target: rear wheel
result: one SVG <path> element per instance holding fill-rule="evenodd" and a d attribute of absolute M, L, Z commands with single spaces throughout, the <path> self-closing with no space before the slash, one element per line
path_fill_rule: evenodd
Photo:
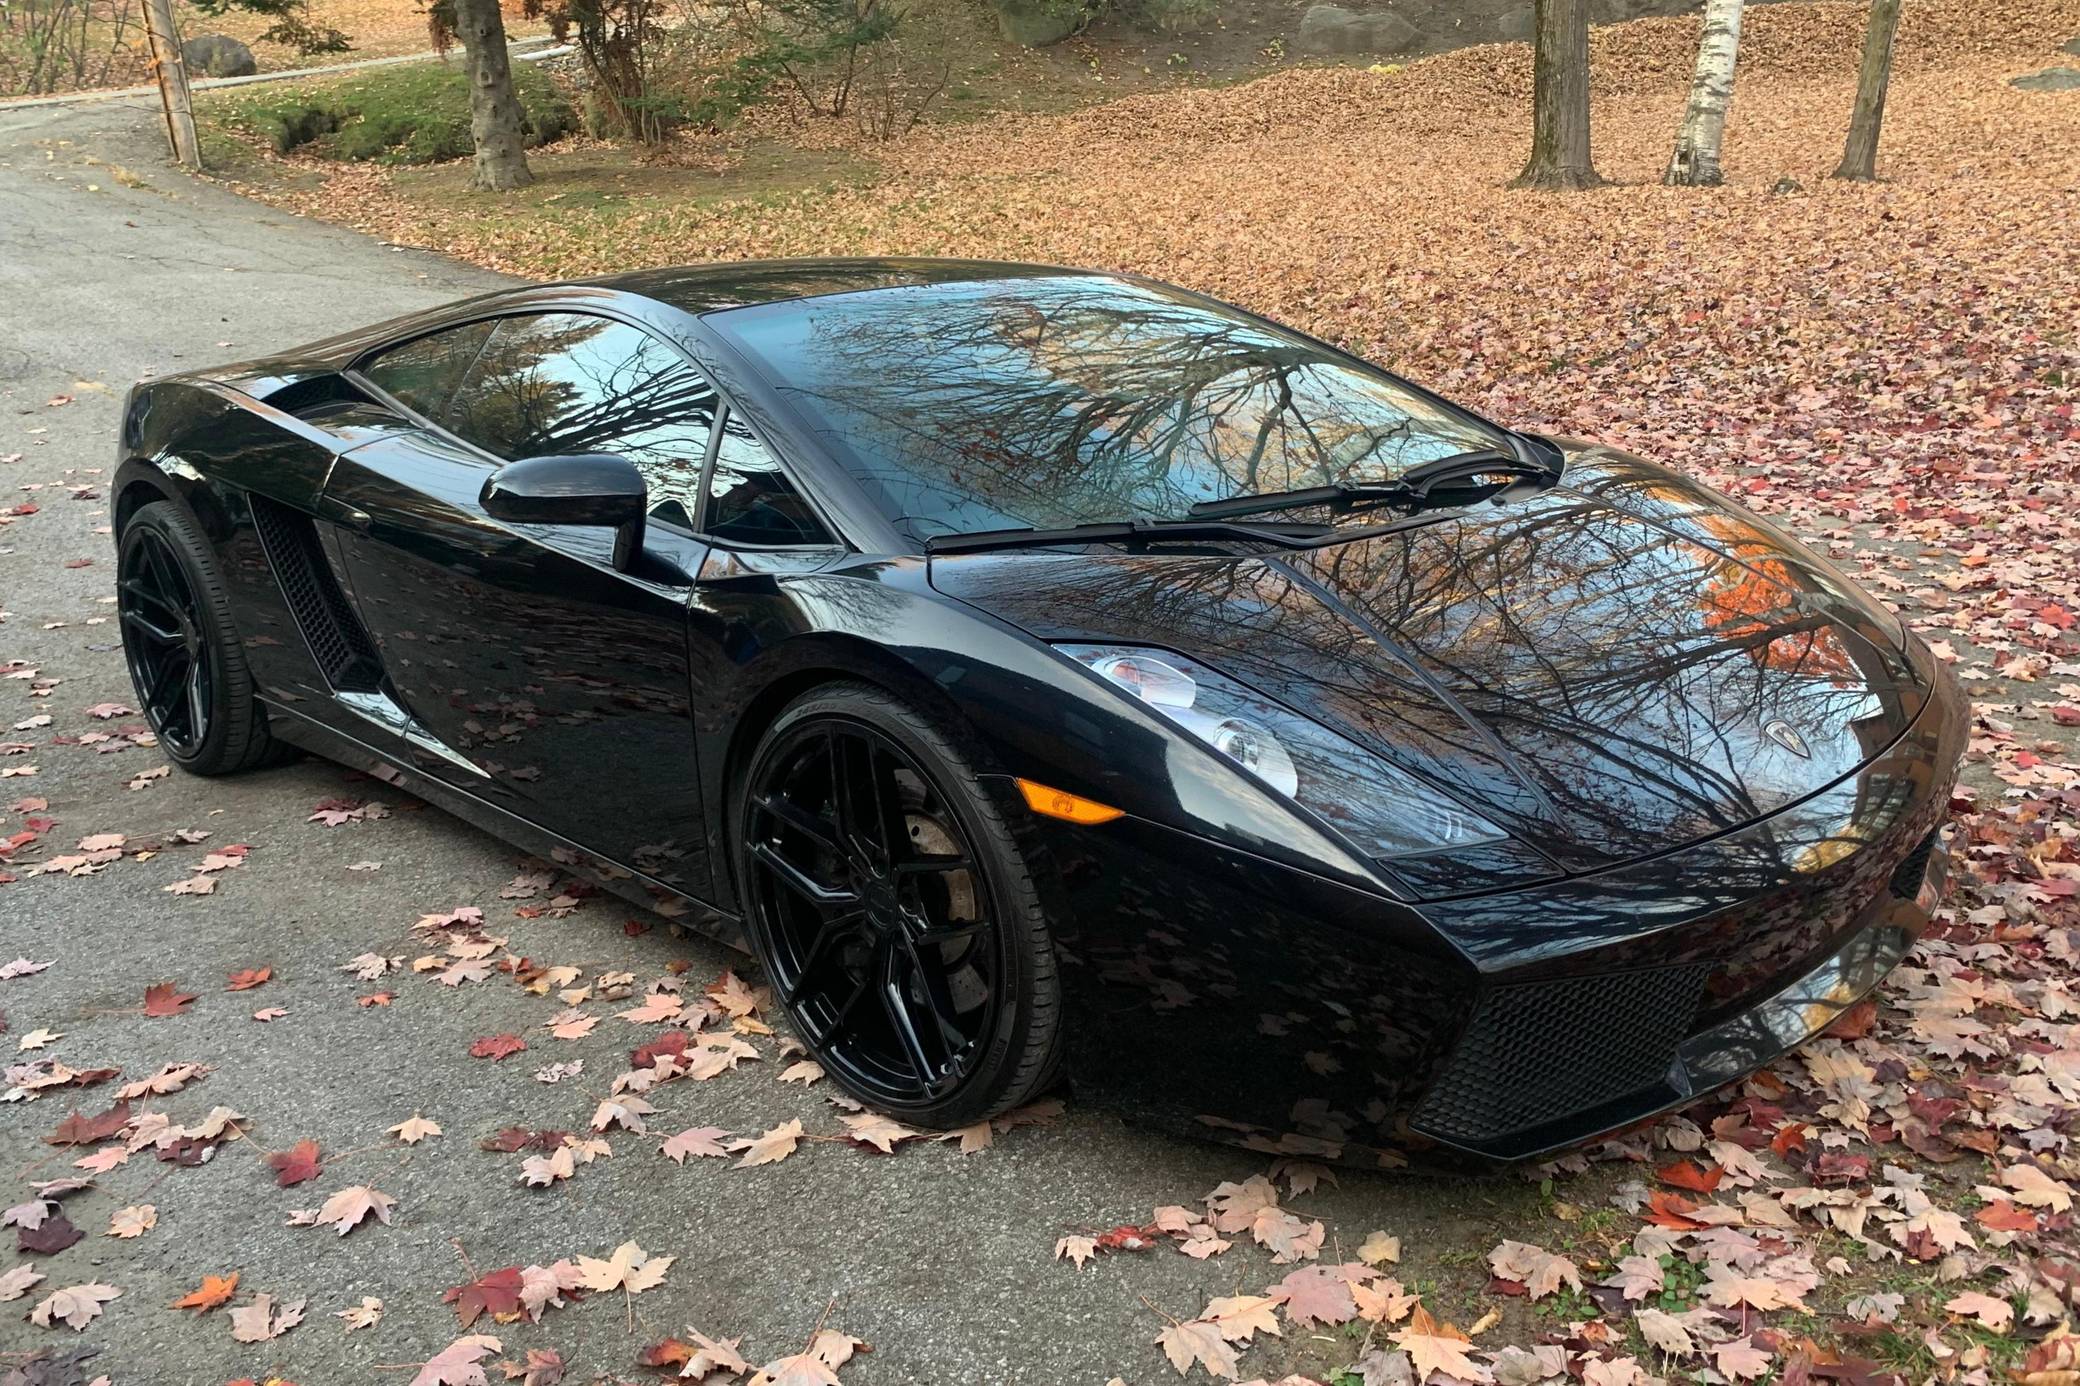
<path fill-rule="evenodd" d="M 788 707 L 760 742 L 740 789 L 738 843 L 749 933 L 797 1030 L 833 1080 L 864 1102 L 920 1126 L 954 1127 L 979 1121 L 1030 1099 L 1050 1080 L 1060 1039 L 1060 984 L 1039 896 L 1000 803 L 983 787 L 956 736 L 884 691 L 843 683 L 815 691 Z"/>
<path fill-rule="evenodd" d="M 143 713 L 169 758 L 189 772 L 212 776 L 250 768 L 281 758 L 286 749 L 270 737 L 231 617 L 229 598 L 217 576 L 208 543 L 176 505 L 161 500 L 141 507 L 124 526 L 118 552 L 118 609 L 126 663 Z"/>

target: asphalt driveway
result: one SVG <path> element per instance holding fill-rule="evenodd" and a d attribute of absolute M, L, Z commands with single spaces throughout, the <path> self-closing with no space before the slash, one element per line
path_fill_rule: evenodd
<path fill-rule="evenodd" d="M 1247 1155 L 1179 1142 L 1072 1103 L 1058 1119 L 1002 1133 L 985 1151 L 914 1141 L 885 1156 L 847 1144 L 827 1084 L 783 1084 L 779 1040 L 751 1034 L 760 1058 L 714 1080 L 661 1089 L 644 1133 L 610 1129 L 611 1152 L 544 1189 L 520 1183 L 522 1155 L 479 1148 L 502 1129 L 584 1131 L 641 1033 L 595 995 L 596 1028 L 568 1041 L 544 1028 L 564 1006 L 504 973 L 447 987 L 411 965 L 446 942 L 413 930 L 420 917 L 474 906 L 505 954 L 572 969 L 595 991 L 677 976 L 690 999 L 739 958 L 601 896 L 558 906 L 554 885 L 507 892 L 523 865 L 510 848 L 394 791 L 314 760 L 223 782 L 150 774 L 166 763 L 138 731 L 116 643 L 107 496 L 122 392 L 137 378 L 203 361 L 251 355 L 498 284 L 493 275 L 298 219 L 168 171 L 148 107 L 0 112 L 0 517 L 0 740 L 28 747 L 0 760 L 0 838 L 37 833 L 1 870 L 0 961 L 20 956 L 49 968 L 0 981 L 0 1061 L 122 1068 L 121 1078 L 0 1106 L 0 1208 L 30 1199 L 32 1184 L 72 1176 L 80 1149 L 46 1143 L 68 1111 L 104 1112 L 122 1085 L 180 1063 L 207 1068 L 176 1091 L 132 1103 L 190 1125 L 229 1107 L 245 1133 L 192 1166 L 141 1150 L 59 1205 L 85 1237 L 55 1253 L 15 1252 L 16 1227 L 0 1228 L 0 1276 L 23 1264 L 47 1279 L 0 1310 L 0 1377 L 35 1351 L 96 1350 L 76 1375 L 132 1383 L 401 1381 L 462 1331 L 441 1292 L 492 1269 L 607 1255 L 627 1241 L 676 1260 L 657 1288 L 548 1309 L 539 1325 L 481 1323 L 512 1361 L 553 1348 L 575 1381 L 660 1379 L 636 1363 L 642 1347 L 687 1330 L 736 1339 L 753 1365 L 799 1351 L 820 1324 L 871 1344 L 841 1371 L 847 1383 L 1154 1381 L 1172 1374 L 1153 1341 L 1165 1320 L 1285 1274 L 1248 1241 L 1206 1263 L 1170 1252 L 1099 1259 L 1080 1271 L 1051 1257 L 1058 1237 L 1135 1222 L 1265 1168 Z M 1478 1254 L 1521 1228 L 1536 1192 L 1522 1183 L 1447 1184 L 1351 1177 L 1287 1199 L 1349 1252 L 1373 1229 Z M 722 1159 L 661 1157 L 661 1138 L 693 1126 L 752 1136 L 797 1118 L 811 1138 L 784 1161 L 744 1170 Z M 226 1314 L 167 1308 L 204 1281 L 239 1272 L 233 1305 L 305 1300 L 304 1320 L 268 1341 L 238 1342 Z M 283 1223 L 353 1185 L 394 1197 L 388 1226 L 370 1220 L 347 1234 Z M 30 1324 L 26 1311 L 52 1289 L 97 1282 L 121 1291 L 82 1332 Z M 1348 1357 L 1349 1339 L 1311 1345 L 1296 1333 L 1247 1357 L 1244 1375 Z M 285 1188 L 262 1157 L 315 1140 L 323 1173 Z M 144 1014 L 146 988 L 166 980 L 199 998 L 163 1019 Z M 156 1225 L 133 1239 L 105 1232 L 116 1210 L 150 1205 Z M 366 981 L 341 966 L 364 953 L 404 959 L 401 969 Z M 470 1057 L 476 1040 L 520 1035 L 528 1048 L 504 1060 Z M 442 1135 L 407 1146 L 386 1132 L 418 1112 Z M 309 820 L 322 803 L 382 803 L 332 826 Z M 334 1314 L 380 1298 L 380 1321 L 353 1332 Z M 170 894 L 214 853 L 209 894 Z M 270 978 L 253 990 L 227 991 L 230 974 L 266 967 Z M 537 1072 L 581 1060 L 583 1071 L 549 1084 Z M 121 833 L 120 852 L 76 844 Z M 39 1030 L 59 1037 L 17 1052 Z"/>

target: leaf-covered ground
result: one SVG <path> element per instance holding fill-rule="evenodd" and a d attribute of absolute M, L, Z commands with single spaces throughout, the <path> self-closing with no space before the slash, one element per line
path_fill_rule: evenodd
<path fill-rule="evenodd" d="M 1391 73 L 1295 72 L 1239 87 L 935 130 L 892 148 L 847 150 L 870 174 L 828 191 L 718 204 L 597 148 L 541 158 L 546 185 L 519 201 L 465 200 L 431 177 L 296 169 L 268 194 L 497 267 L 547 275 L 766 253 L 960 253 L 1132 268 L 1216 292 L 1338 339 L 1510 422 L 1603 438 L 1707 477 L 1829 550 L 1953 659 L 1975 700 L 1976 727 L 1951 845 L 1962 879 L 1942 921 L 1869 1008 L 1735 1092 L 1516 1181 L 1381 1180 L 1186 1148 L 1071 1104 L 939 1141 L 848 1111 L 789 1050 L 750 974 L 724 957 L 375 786 L 311 764 L 224 786 L 167 777 L 129 707 L 88 558 L 105 565 L 103 477 L 65 458 L 81 414 L 113 427 L 104 390 L 8 393 L 0 431 L 7 622 L 0 627 L 0 939 L 11 1105 L 3 1109 L 0 1363 L 34 1380 L 405 1380 L 657 1380 L 1146 1382 L 1298 1374 L 1369 1385 L 1810 1381 L 2080 1381 L 2072 1201 L 2080 1179 L 2080 908 L 2080 563 L 2080 344 L 2080 99 L 2008 87 L 2080 29 L 2080 5 L 1910 2 L 1878 187 L 1832 184 L 1862 7 L 1785 5 L 1753 11 L 1722 191 L 1657 187 L 1694 29 L 1658 20 L 1598 34 L 1598 163 L 1619 186 L 1564 198 L 1502 191 L 1524 154 L 1525 53 L 1473 49 Z M 625 198 L 558 198 L 606 169 L 632 178 Z"/>

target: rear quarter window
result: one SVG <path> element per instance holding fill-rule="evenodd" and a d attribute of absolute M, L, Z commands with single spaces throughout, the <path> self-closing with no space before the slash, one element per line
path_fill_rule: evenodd
<path fill-rule="evenodd" d="M 385 350 L 360 366 L 360 375 L 423 417 L 436 423 L 442 422 L 453 394 L 489 339 L 495 324 L 487 320 L 439 331 Z"/>

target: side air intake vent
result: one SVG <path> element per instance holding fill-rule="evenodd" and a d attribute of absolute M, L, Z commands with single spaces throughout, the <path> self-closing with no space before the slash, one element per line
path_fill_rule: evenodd
<path fill-rule="evenodd" d="M 323 675 L 336 690 L 373 691 L 379 687 L 382 670 L 377 651 L 327 565 L 313 519 L 261 495 L 248 496 L 256 530 L 289 607 Z"/>

